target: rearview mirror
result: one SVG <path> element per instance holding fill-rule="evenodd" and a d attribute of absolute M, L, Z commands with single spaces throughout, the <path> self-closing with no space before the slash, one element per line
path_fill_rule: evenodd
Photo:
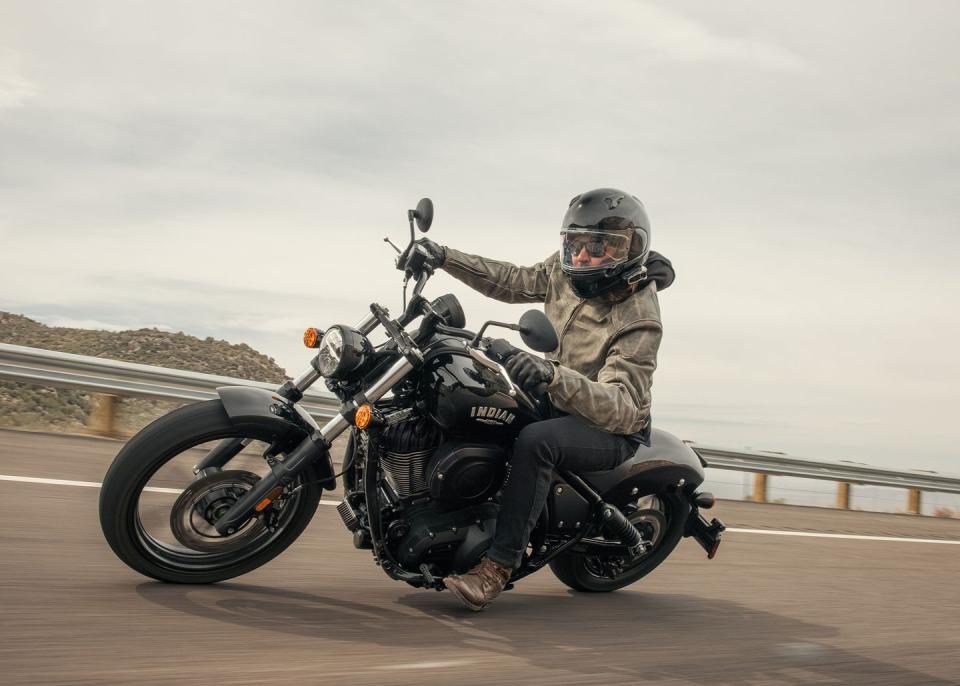
<path fill-rule="evenodd" d="M 417 227 L 420 231 L 425 233 L 429 230 L 433 220 L 434 208 L 432 201 L 428 198 L 422 198 L 419 202 L 413 214 Z"/>
<path fill-rule="evenodd" d="M 556 332 L 552 324 L 543 312 L 538 310 L 529 310 L 520 317 L 518 330 L 524 343 L 533 350 L 544 353 L 553 351 L 558 347 L 559 343 Z"/>

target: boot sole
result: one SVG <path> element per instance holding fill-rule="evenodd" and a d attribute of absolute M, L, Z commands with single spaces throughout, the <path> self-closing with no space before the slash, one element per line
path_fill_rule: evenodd
<path fill-rule="evenodd" d="M 478 606 L 469 601 L 456 587 L 455 585 L 445 585 L 458 599 L 462 605 L 475 612 L 481 612 L 489 603 L 482 604 Z"/>

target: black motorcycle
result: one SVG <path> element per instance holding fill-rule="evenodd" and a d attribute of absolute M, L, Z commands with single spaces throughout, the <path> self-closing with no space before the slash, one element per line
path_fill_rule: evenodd
<path fill-rule="evenodd" d="M 442 589 L 444 576 L 471 568 L 489 547 L 496 525 L 499 491 L 508 477 L 512 444 L 523 426 L 555 415 L 544 392 L 526 393 L 513 382 L 502 363 L 515 350 L 508 342 L 483 336 L 491 325 L 516 330 L 529 348 L 545 353 L 557 348 L 557 335 L 542 311 L 530 310 L 515 325 L 488 321 L 477 333 L 466 330 L 463 309 L 452 293 L 428 301 L 421 293 L 432 273 L 422 248 L 415 241 L 414 223 L 426 233 L 433 219 L 433 204 L 425 198 L 409 213 L 410 243 L 397 257 L 397 267 L 404 272 L 404 312 L 394 320 L 383 306 L 371 304 L 369 315 L 355 327 L 336 325 L 323 332 L 308 328 L 304 343 L 319 350 L 305 373 L 273 391 L 255 387 L 219 387 L 219 399 L 183 406 L 145 427 L 122 448 L 105 477 L 100 500 L 100 523 L 110 547 L 131 569 L 166 582 L 207 583 L 229 579 L 260 567 L 293 543 L 312 519 L 324 489 L 332 490 L 341 475 L 344 493 L 337 509 L 357 548 L 370 550 L 387 575 L 417 587 Z M 706 464 L 691 448 L 667 432 L 653 429 L 649 444 L 614 470 L 592 473 L 555 472 L 548 499 L 512 582 L 548 565 L 562 582 L 578 591 L 611 591 L 633 583 L 658 566 L 685 536 L 692 537 L 713 557 L 720 543 L 721 521 L 706 522 L 699 511 L 715 504 L 712 494 L 698 492 Z M 321 378 L 341 402 L 338 414 L 321 427 L 300 405 L 305 390 Z M 336 474 L 330 454 L 334 439 L 348 432 L 341 472 Z M 369 335 L 381 326 L 386 342 L 373 346 Z M 408 303 L 405 291 L 410 280 L 415 284 Z"/>

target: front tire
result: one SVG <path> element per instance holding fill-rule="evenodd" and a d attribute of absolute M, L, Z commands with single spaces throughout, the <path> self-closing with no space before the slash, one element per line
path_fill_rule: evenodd
<path fill-rule="evenodd" d="M 153 535 L 141 516 L 141 500 L 146 490 L 152 498 L 174 495 L 180 489 L 188 489 L 194 481 L 191 471 L 172 483 L 176 488 L 150 488 L 151 480 L 176 458 L 203 444 L 228 438 L 247 438 L 274 446 L 280 438 L 267 426 L 245 425 L 242 430 L 233 425 L 218 399 L 182 407 L 150 424 L 130 440 L 118 454 L 105 476 L 100 496 L 100 523 L 107 542 L 120 559 L 137 572 L 164 582 L 198 584 L 215 582 L 233 578 L 258 568 L 281 553 L 303 532 L 315 513 L 322 491 L 315 474 L 309 469 L 302 477 L 299 490 L 283 505 L 286 509 L 277 517 L 272 530 L 265 526 L 246 532 L 242 547 L 224 546 L 225 552 L 210 552 L 165 541 Z M 224 472 L 224 474 L 248 474 L 246 482 L 259 478 L 249 472 Z M 245 480 L 236 478 L 231 486 L 242 488 Z"/>
<path fill-rule="evenodd" d="M 549 563 L 551 570 L 558 579 L 572 589 L 581 592 L 610 592 L 627 586 L 636 582 L 651 572 L 669 556 L 682 538 L 690 506 L 676 493 L 658 495 L 666 526 L 654 542 L 654 548 L 641 556 L 639 560 L 611 578 L 598 573 L 598 563 L 595 557 L 580 553 L 568 553 L 561 555 Z M 635 524 L 636 516 L 632 515 L 627 517 Z"/>

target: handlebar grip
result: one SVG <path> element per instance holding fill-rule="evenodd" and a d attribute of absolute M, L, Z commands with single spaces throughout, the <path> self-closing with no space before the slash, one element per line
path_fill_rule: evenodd
<path fill-rule="evenodd" d="M 548 385 L 546 382 L 542 382 L 533 388 L 533 393 L 534 395 L 546 398 L 547 394 Z"/>
<path fill-rule="evenodd" d="M 502 363 L 519 350 L 507 341 L 503 339 L 494 339 L 487 348 L 487 352 L 495 361 Z"/>

